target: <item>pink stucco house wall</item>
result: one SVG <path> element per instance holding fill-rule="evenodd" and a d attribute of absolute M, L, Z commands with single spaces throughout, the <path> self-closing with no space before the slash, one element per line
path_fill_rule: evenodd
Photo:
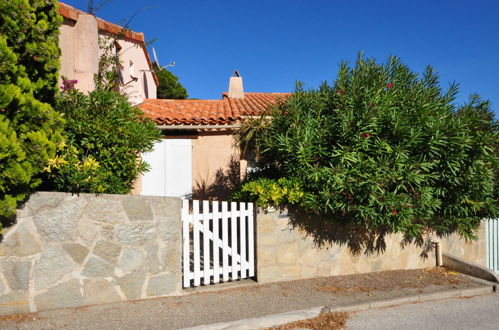
<path fill-rule="evenodd" d="M 102 51 L 99 46 L 99 38 L 108 38 L 123 31 L 122 27 L 103 20 L 60 2 L 59 11 L 64 20 L 60 28 L 59 46 L 61 50 L 61 65 L 60 76 L 78 80 L 77 88 L 84 93 L 95 89 L 94 76 L 97 72 L 98 68 L 99 57 Z M 146 99 L 156 98 L 158 80 L 153 70 L 152 63 L 146 48 L 144 34 L 128 30 L 124 30 L 123 37 L 116 41 L 114 50 L 118 56 L 121 64 L 121 69 L 122 80 L 119 87 L 129 96 L 130 102 L 135 105 L 141 103 Z"/>

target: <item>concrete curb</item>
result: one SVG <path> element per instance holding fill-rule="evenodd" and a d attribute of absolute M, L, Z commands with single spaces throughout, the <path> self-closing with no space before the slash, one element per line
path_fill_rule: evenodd
<path fill-rule="evenodd" d="M 204 325 L 188 328 L 182 330 L 198 330 L 202 329 L 213 330 L 245 330 L 266 328 L 315 317 L 321 314 L 332 312 L 352 312 L 385 307 L 443 299 L 467 297 L 490 294 L 494 292 L 494 287 L 491 285 L 479 287 L 463 289 L 449 290 L 431 293 L 419 294 L 411 296 L 380 300 L 336 307 L 321 306 L 302 310 L 270 315 L 257 318 L 244 319 L 236 321 L 219 323 Z"/>
<path fill-rule="evenodd" d="M 444 253 L 443 254 L 443 266 L 451 270 L 464 274 L 491 282 L 499 283 L 499 279 L 497 275 L 491 270 L 487 268 L 467 261 L 461 258 Z"/>
<path fill-rule="evenodd" d="M 236 329 L 245 330 L 266 328 L 300 320 L 316 317 L 322 313 L 323 308 L 322 306 L 308 309 L 276 314 L 266 316 L 258 318 L 243 319 L 241 320 L 230 322 L 217 323 L 209 325 L 203 325 L 195 327 L 182 329 L 185 330 L 198 330 L 202 329 L 211 330 L 221 330 Z"/>

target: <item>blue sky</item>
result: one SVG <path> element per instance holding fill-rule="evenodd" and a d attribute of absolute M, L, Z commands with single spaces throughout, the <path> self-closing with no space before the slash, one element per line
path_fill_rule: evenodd
<path fill-rule="evenodd" d="M 428 63 L 439 72 L 444 87 L 454 80 L 461 85 L 460 101 L 467 99 L 469 94 L 475 92 L 491 100 L 493 109 L 499 114 L 499 0 L 418 0 L 378 1 L 292 0 L 247 0 L 243 1 L 201 0 L 170 1 L 166 0 L 113 0 L 98 11 L 97 16 L 118 24 L 138 11 L 131 25 L 133 31 L 144 32 L 147 40 L 156 39 L 154 46 L 162 66 L 174 60 L 177 66 L 170 70 L 178 76 L 192 98 L 219 99 L 222 92 L 227 90 L 229 77 L 236 67 L 243 77 L 245 92 L 288 92 L 293 90 L 295 81 L 303 81 L 309 87 L 316 87 L 323 81 L 334 81 L 340 60 L 354 61 L 358 51 L 382 61 L 389 55 L 397 55 L 412 69 L 421 72 Z M 66 0 L 65 2 L 82 10 L 87 8 L 87 0 Z"/>

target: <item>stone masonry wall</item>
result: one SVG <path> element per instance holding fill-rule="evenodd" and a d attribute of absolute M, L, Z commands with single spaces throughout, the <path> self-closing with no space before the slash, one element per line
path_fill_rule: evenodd
<path fill-rule="evenodd" d="M 434 255 L 430 255 L 425 261 L 420 258 L 421 248 L 414 246 L 400 247 L 402 235 L 392 235 L 385 238 L 387 247 L 384 253 L 367 256 L 363 254 L 353 255 L 346 246 L 334 245 L 320 248 L 316 246 L 311 238 L 307 237 L 306 233 L 291 229 L 288 224 L 289 218 L 276 212 L 265 213 L 261 212 L 256 216 L 257 268 L 257 278 L 259 283 L 301 279 L 323 276 L 342 275 L 381 271 L 424 268 L 434 266 L 436 262 Z M 485 232 L 483 226 L 479 233 L 479 241 L 465 242 L 455 237 L 441 239 L 442 251 L 482 265 L 486 265 L 485 244 Z"/>
<path fill-rule="evenodd" d="M 181 290 L 181 202 L 180 198 L 118 195 L 98 195 L 82 194 L 78 196 L 64 193 L 38 192 L 32 196 L 17 215 L 17 224 L 4 233 L 3 240 L 0 244 L 0 314 L 31 312 L 64 307 L 70 307 L 179 294 Z"/>

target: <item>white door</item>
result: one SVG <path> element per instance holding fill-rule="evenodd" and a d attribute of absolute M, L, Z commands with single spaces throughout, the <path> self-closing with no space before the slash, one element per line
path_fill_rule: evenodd
<path fill-rule="evenodd" d="M 192 145 L 190 139 L 164 139 L 155 144 L 153 151 L 142 155 L 143 160 L 149 164 L 150 170 L 142 175 L 142 184 L 141 195 L 158 196 L 171 196 L 185 198 L 192 194 Z"/>

